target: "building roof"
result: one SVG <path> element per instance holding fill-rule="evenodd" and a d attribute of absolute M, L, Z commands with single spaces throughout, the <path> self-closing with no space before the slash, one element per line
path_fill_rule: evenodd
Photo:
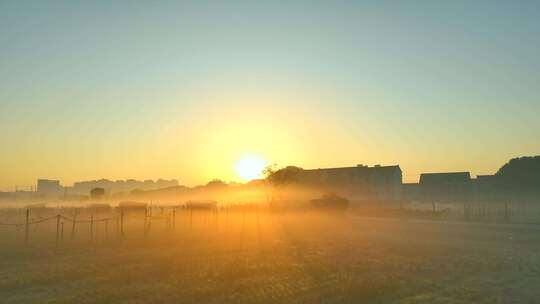
<path fill-rule="evenodd" d="M 396 176 L 401 176 L 401 169 L 398 165 L 394 166 L 375 166 L 371 167 L 360 165 L 353 167 L 345 167 L 333 168 L 315 169 L 303 170 L 300 176 L 313 179 L 318 179 L 323 177 L 334 178 L 344 181 L 362 180 L 366 180 L 373 177 L 386 177 L 390 178 Z"/>
<path fill-rule="evenodd" d="M 356 165 L 358 166 L 350 167 L 345 167 L 327 168 L 309 169 L 305 169 L 305 171 L 310 171 L 314 172 L 318 171 L 331 172 L 350 171 L 361 172 L 386 172 L 401 171 L 399 165 L 384 166 L 376 165 L 372 167 L 369 167 L 365 165 Z"/>
<path fill-rule="evenodd" d="M 420 184 L 427 185 L 449 184 L 452 183 L 461 183 L 470 181 L 470 172 L 448 172 L 444 173 L 422 173 L 420 177 Z"/>

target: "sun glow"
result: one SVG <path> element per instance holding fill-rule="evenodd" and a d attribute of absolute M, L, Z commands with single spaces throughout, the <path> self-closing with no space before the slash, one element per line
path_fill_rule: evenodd
<path fill-rule="evenodd" d="M 262 177 L 262 173 L 266 165 L 266 161 L 262 157 L 255 155 L 247 155 L 237 161 L 235 165 L 235 169 L 239 177 L 246 181 L 251 180 Z"/>

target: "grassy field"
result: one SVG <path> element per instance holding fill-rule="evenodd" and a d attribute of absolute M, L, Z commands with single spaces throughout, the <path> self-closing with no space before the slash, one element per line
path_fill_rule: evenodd
<path fill-rule="evenodd" d="M 532 225 L 477 224 L 470 223 L 370 218 L 360 217 L 352 213 L 330 214 L 308 212 L 268 213 L 232 213 L 228 216 L 197 213 L 192 218 L 185 212 L 178 214 L 174 230 L 165 221 L 155 220 L 146 236 L 143 230 L 143 219 L 136 216 L 126 216 L 125 236 L 120 238 L 111 222 L 105 231 L 104 223 L 96 224 L 92 240 L 87 226 L 81 224 L 73 238 L 67 232 L 59 246 L 55 244 L 56 222 L 41 224 L 32 229 L 29 247 L 22 242 L 23 232 L 20 228 L 0 227 L 0 298 L 2 303 L 535 303 L 540 296 L 540 227 Z"/>

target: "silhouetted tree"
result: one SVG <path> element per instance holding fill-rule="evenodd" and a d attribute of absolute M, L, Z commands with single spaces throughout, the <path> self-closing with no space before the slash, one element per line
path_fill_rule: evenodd
<path fill-rule="evenodd" d="M 540 191 L 540 156 L 535 156 L 533 157 L 523 157 L 511 159 L 510 161 L 501 167 L 495 175 L 497 182 L 501 185 L 503 185 L 511 189 L 527 189 Z"/>
<path fill-rule="evenodd" d="M 303 169 L 299 167 L 293 166 L 288 166 L 278 170 L 268 175 L 267 178 L 271 184 L 276 186 L 294 183 L 298 181 Z"/>
<path fill-rule="evenodd" d="M 267 166 L 266 166 L 262 173 L 267 181 L 270 181 L 269 177 L 273 175 L 276 171 L 277 164 L 272 164 Z"/>
<path fill-rule="evenodd" d="M 209 187 L 224 187 L 228 185 L 223 181 L 219 179 L 214 179 L 209 182 L 208 182 L 206 186 Z"/>

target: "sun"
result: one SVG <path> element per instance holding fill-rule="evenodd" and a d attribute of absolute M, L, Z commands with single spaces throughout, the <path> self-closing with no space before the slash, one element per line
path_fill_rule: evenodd
<path fill-rule="evenodd" d="M 239 159 L 235 164 L 235 169 L 239 177 L 246 181 L 256 179 L 262 177 L 262 173 L 267 163 L 263 158 L 257 155 L 247 155 Z"/>

